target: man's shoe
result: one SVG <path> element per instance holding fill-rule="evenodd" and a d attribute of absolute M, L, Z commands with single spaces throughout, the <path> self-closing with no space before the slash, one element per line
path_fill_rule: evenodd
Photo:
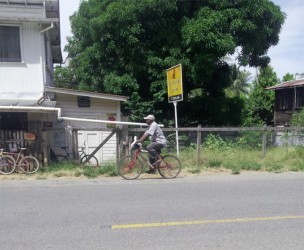
<path fill-rule="evenodd" d="M 156 169 L 154 169 L 150 168 L 148 171 L 145 172 L 148 174 L 154 174 L 156 171 Z"/>
<path fill-rule="evenodd" d="M 157 166 L 162 160 L 163 159 L 157 159 L 159 160 L 155 160 L 157 161 L 152 164 L 153 166 Z"/>

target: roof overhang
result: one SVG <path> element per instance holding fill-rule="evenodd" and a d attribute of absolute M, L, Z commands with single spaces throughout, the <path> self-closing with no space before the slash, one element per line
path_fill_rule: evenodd
<path fill-rule="evenodd" d="M 45 91 L 51 93 L 57 93 L 69 95 L 81 96 L 85 96 L 94 98 L 110 100 L 115 101 L 127 101 L 128 97 L 124 96 L 108 94 L 99 93 L 86 91 L 76 90 L 60 88 L 52 87 L 45 87 Z"/>
<path fill-rule="evenodd" d="M 278 84 L 277 85 L 265 88 L 265 90 L 275 90 L 284 89 L 300 87 L 304 87 L 304 79 L 300 79 L 298 80 L 294 80 L 288 81 Z"/>
<path fill-rule="evenodd" d="M 0 106 L 9 108 L 12 107 L 48 107 L 52 108 L 56 106 L 56 102 L 54 101 L 46 100 L 40 99 L 42 100 L 32 99 L 0 99 Z"/>

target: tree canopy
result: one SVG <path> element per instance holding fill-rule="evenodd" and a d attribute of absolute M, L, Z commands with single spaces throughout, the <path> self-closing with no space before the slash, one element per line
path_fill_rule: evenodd
<path fill-rule="evenodd" d="M 253 83 L 253 87 L 248 96 L 248 98 L 245 104 L 244 113 L 244 125 L 250 126 L 259 124 L 260 125 L 273 125 L 274 107 L 275 96 L 274 91 L 265 91 L 265 88 L 268 87 L 273 86 L 279 83 L 279 80 L 277 76 L 272 67 L 269 66 L 261 69 L 257 77 Z"/>
<path fill-rule="evenodd" d="M 241 111 L 243 103 L 239 96 L 227 97 L 224 90 L 231 85 L 231 68 L 222 58 L 228 54 L 233 54 L 238 47 L 238 63 L 243 66 L 248 65 L 255 67 L 266 67 L 270 60 L 266 53 L 270 47 L 277 44 L 279 40 L 279 33 L 285 18 L 285 13 L 281 12 L 280 7 L 268 0 L 210 0 L 192 1 L 170 0 L 89 0 L 81 3 L 79 10 L 71 17 L 72 35 L 66 48 L 71 59 L 69 70 L 73 71 L 74 79 L 71 87 L 100 92 L 118 94 L 129 96 L 129 100 L 124 107 L 124 112 L 129 115 L 131 120 L 139 120 L 148 113 L 154 113 L 159 120 L 166 124 L 174 117 L 173 105 L 167 103 L 166 69 L 181 63 L 183 68 L 183 78 L 184 100 L 178 104 L 179 120 L 181 125 L 199 124 L 208 125 L 235 125 L 240 123 Z"/>

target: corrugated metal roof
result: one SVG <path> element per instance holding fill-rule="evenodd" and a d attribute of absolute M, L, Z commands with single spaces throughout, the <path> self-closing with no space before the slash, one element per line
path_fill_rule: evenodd
<path fill-rule="evenodd" d="M 125 101 L 129 98 L 128 97 L 119 95 L 108 94 L 93 92 L 77 90 L 61 88 L 51 87 L 45 87 L 46 92 L 57 93 L 65 94 L 69 95 L 84 96 L 92 97 L 96 98 L 103 99 L 118 101 Z"/>
<path fill-rule="evenodd" d="M 281 83 L 274 86 L 268 87 L 264 89 L 266 90 L 274 90 L 279 89 L 292 88 L 302 86 L 304 86 L 304 79 L 300 79 L 298 80 L 293 80 Z"/>
<path fill-rule="evenodd" d="M 56 106 L 56 101 L 52 101 L 46 100 L 39 102 L 37 99 L 35 100 L 9 99 L 0 99 L 0 106 L 6 106 L 11 107 L 9 106 L 26 107 L 52 107 L 52 108 Z"/>

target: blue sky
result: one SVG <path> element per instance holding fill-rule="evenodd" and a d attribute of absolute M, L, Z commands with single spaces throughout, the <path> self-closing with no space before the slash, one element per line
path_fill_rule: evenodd
<path fill-rule="evenodd" d="M 304 15 L 304 0 L 271 0 L 276 4 L 280 6 L 282 11 L 286 13 L 287 17 L 280 34 L 280 40 L 278 44 L 270 48 L 268 54 L 271 59 L 271 65 L 274 69 L 280 79 L 287 73 L 304 73 L 304 32 L 302 20 Z M 79 7 L 80 0 L 60 0 L 61 31 L 62 50 L 67 43 L 66 41 L 66 37 L 71 35 L 69 18 Z M 248 70 L 254 75 L 255 69 L 251 68 L 250 67 Z M 63 52 L 63 59 L 67 56 L 66 52 Z"/>

